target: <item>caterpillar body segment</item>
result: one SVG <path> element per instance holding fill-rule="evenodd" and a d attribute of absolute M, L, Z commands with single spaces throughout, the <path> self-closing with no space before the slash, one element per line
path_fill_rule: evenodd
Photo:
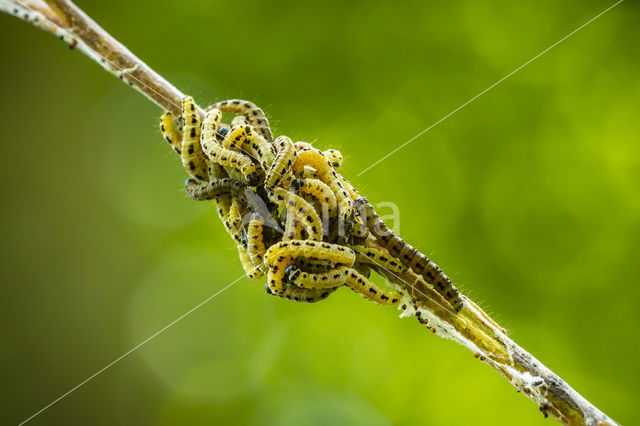
<path fill-rule="evenodd" d="M 289 265 L 285 272 L 285 279 L 290 283 L 303 288 L 334 288 L 344 285 L 350 272 L 350 268 L 344 266 L 340 266 L 327 272 L 319 273 L 312 273 L 303 271 L 295 265 Z"/>
<path fill-rule="evenodd" d="M 187 97 L 183 100 L 182 111 L 182 116 L 184 123 L 181 152 L 182 163 L 188 173 L 193 177 L 202 181 L 209 181 L 207 159 L 203 154 L 200 142 L 201 123 L 196 105 L 191 97 Z"/>
<path fill-rule="evenodd" d="M 356 257 L 354 251 L 341 245 L 305 240 L 293 240 L 291 241 L 282 241 L 271 246 L 267 251 L 264 258 L 265 265 L 270 266 L 279 258 L 283 256 L 289 256 L 294 259 L 303 258 L 315 260 L 326 260 L 331 262 L 335 266 L 343 265 L 351 267 L 355 261 Z"/>
<path fill-rule="evenodd" d="M 277 153 L 266 175 L 265 185 L 269 188 L 274 188 L 283 184 L 284 187 L 288 187 L 292 177 L 291 169 L 296 157 L 296 151 L 291 139 L 285 136 L 279 136 L 274 143 Z"/>
<path fill-rule="evenodd" d="M 242 228 L 244 215 L 246 214 L 246 209 L 243 205 L 238 198 L 233 198 L 224 224 L 232 238 L 237 242 L 235 243 L 242 245 Z"/>
<path fill-rule="evenodd" d="M 204 119 L 202 123 L 202 128 L 201 143 L 204 149 L 207 146 L 212 143 L 217 143 L 218 136 L 221 129 L 221 123 L 222 113 L 218 108 L 213 108 L 205 113 Z M 224 131 L 229 131 L 226 127 Z"/>
<path fill-rule="evenodd" d="M 373 207 L 366 198 L 361 197 L 356 200 L 355 205 L 360 215 L 366 222 L 367 226 L 372 234 L 385 249 L 387 249 L 390 255 L 398 259 L 405 265 L 413 270 L 424 278 L 426 282 L 430 284 L 449 302 L 457 313 L 463 308 L 464 304 L 462 297 L 457 289 L 443 271 L 433 262 L 421 253 L 392 232 L 378 216 Z"/>
<path fill-rule="evenodd" d="M 235 116 L 234 116 L 231 122 L 231 125 L 232 127 L 241 125 L 245 125 L 249 124 L 249 122 L 245 116 L 241 115 L 237 115 Z"/>
<path fill-rule="evenodd" d="M 163 113 L 160 120 L 160 129 L 164 139 L 170 144 L 176 153 L 181 154 L 182 146 L 182 135 L 178 130 L 175 125 L 175 117 L 172 113 L 168 112 Z"/>
<path fill-rule="evenodd" d="M 266 268 L 264 264 L 264 260 L 265 250 L 263 220 L 259 214 L 253 213 L 247 227 L 247 252 L 254 267 L 261 272 L 265 272 Z"/>
<path fill-rule="evenodd" d="M 229 112 L 246 117 L 250 125 L 254 127 L 267 141 L 272 142 L 273 138 L 269 123 L 263 111 L 253 103 L 248 101 L 236 99 L 220 101 L 208 108 L 218 108 L 223 112 Z"/>
<path fill-rule="evenodd" d="M 334 149 L 328 149 L 324 151 L 323 150 L 323 155 L 327 158 L 333 168 L 335 169 L 339 168 L 342 164 L 343 160 L 342 154 L 338 150 Z"/>
<path fill-rule="evenodd" d="M 285 270 L 289 265 L 291 261 L 291 256 L 286 255 L 282 255 L 270 260 L 273 260 L 269 266 L 267 277 L 267 286 L 270 292 L 275 295 L 280 295 L 284 290 L 284 286 L 283 282 L 285 275 Z"/>
<path fill-rule="evenodd" d="M 326 299 L 331 294 L 338 288 L 324 289 L 310 289 L 302 288 L 292 285 L 284 286 L 283 292 L 274 296 L 303 303 L 314 303 Z M 266 289 L 268 294 L 273 294 L 267 284 Z"/>
<path fill-rule="evenodd" d="M 301 197 L 289 191 L 282 188 L 269 188 L 268 193 L 270 200 L 283 208 L 287 210 L 287 214 L 291 213 L 303 224 L 308 236 L 311 240 L 318 241 L 322 241 L 322 228 L 320 218 L 314 208 L 306 201 Z"/>
<path fill-rule="evenodd" d="M 390 292 L 380 288 L 359 273 L 354 269 L 349 269 L 345 284 L 353 290 L 361 295 L 366 299 L 378 304 L 388 306 L 394 305 L 399 302 L 401 295 L 395 292 Z"/>
<path fill-rule="evenodd" d="M 246 249 L 242 245 L 238 245 L 237 247 L 240 261 L 247 277 L 253 279 L 257 279 L 261 278 L 265 273 L 255 265 L 252 261 Z"/>

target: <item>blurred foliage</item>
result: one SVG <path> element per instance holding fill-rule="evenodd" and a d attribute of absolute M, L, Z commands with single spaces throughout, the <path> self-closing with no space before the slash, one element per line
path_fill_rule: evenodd
<path fill-rule="evenodd" d="M 640 422 L 637 411 L 640 347 L 640 262 L 639 25 L 638 3 L 626 1 L 362 176 L 357 173 L 606 8 L 611 2 L 503 1 L 404 2 L 287 2 L 159 1 L 111 2 L 78 0 L 79 5 L 140 57 L 201 104 L 234 97 L 252 99 L 265 109 L 279 134 L 343 150 L 345 175 L 375 203 L 391 200 L 401 207 L 401 233 L 441 264 L 461 287 L 510 328 L 512 336 L 604 411 L 626 425 Z M 1 163 L 3 296 L 1 302 L 2 424 L 21 421 L 242 274 L 234 246 L 216 218 L 213 205 L 190 202 L 181 189 L 186 174 L 156 128 L 160 109 L 54 38 L 8 16 L 0 16 L 0 47 L 3 53 L 0 113 L 5 143 Z M 266 296 L 262 283 L 244 279 L 36 418 L 32 424 L 210 424 L 287 425 L 544 424 L 535 406 L 463 348 L 433 336 L 414 320 L 398 320 L 396 311 L 373 306 L 345 289 L 318 305 L 298 305 Z"/>

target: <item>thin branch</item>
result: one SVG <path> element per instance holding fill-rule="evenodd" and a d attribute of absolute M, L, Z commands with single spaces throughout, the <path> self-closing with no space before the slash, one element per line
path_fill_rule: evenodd
<path fill-rule="evenodd" d="M 506 378 L 520 391 L 538 405 L 545 416 L 550 414 L 567 425 L 586 425 L 593 426 L 614 425 L 615 422 L 582 397 L 564 381 L 509 338 L 505 330 L 501 327 L 471 300 L 465 297 L 465 307 L 463 313 L 457 315 L 449 309 L 446 301 L 429 285 L 410 270 L 400 277 L 381 268 L 374 268 L 405 294 L 400 304 L 404 316 L 414 316 L 434 333 L 442 337 L 450 339 L 470 349 L 476 358 L 492 367 Z M 154 71 L 105 31 L 69 0 L 0 0 L 0 10 L 17 17 L 64 40 L 73 48 L 77 48 L 99 64 L 106 70 L 142 93 L 162 108 L 179 116 L 184 94 Z M 368 241 L 368 245 L 376 247 L 376 242 Z"/>

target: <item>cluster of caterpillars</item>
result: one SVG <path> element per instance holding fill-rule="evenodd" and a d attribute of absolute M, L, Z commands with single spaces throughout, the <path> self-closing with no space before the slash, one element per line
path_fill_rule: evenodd
<path fill-rule="evenodd" d="M 372 206 L 338 171 L 343 159 L 339 151 L 331 149 L 322 152 L 306 142 L 294 142 L 284 134 L 274 138 L 264 112 L 253 103 L 242 100 L 230 100 L 219 102 L 206 108 L 203 121 L 192 98 L 188 97 L 183 100 L 181 117 L 176 117 L 167 111 L 162 115 L 160 125 L 163 136 L 180 156 L 183 164 L 190 177 L 185 183 L 187 194 L 194 200 L 215 200 L 219 217 L 237 246 L 239 257 L 247 276 L 259 280 L 266 274 L 266 290 L 271 295 L 296 301 L 310 303 L 325 299 L 339 287 L 347 286 L 367 299 L 382 305 L 396 305 L 402 294 L 381 288 L 369 280 L 371 269 L 397 275 L 404 274 L 409 269 L 420 275 L 444 297 L 456 312 L 463 308 L 463 303 L 459 292 L 438 266 L 390 231 L 378 216 Z M 228 124 L 223 122 L 223 114 L 230 115 Z M 370 247 L 375 240 L 380 249 Z"/>

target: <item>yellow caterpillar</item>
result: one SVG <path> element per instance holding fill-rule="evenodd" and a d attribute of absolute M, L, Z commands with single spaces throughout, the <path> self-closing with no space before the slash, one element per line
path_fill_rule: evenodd
<path fill-rule="evenodd" d="M 392 232 L 378 216 L 373 207 L 366 198 L 361 197 L 357 199 L 355 204 L 360 216 L 366 221 L 367 227 L 383 248 L 387 249 L 390 255 L 400 260 L 403 264 L 412 269 L 421 276 L 430 284 L 449 302 L 457 313 L 463 308 L 464 303 L 457 289 L 451 281 L 437 265 L 425 256 Z"/>
<path fill-rule="evenodd" d="M 296 286 L 304 288 L 334 288 L 345 284 L 350 268 L 344 266 L 340 266 L 327 272 L 319 273 L 311 273 L 303 271 L 294 265 L 290 265 L 285 272 L 285 276 L 289 283 L 295 284 Z"/>
<path fill-rule="evenodd" d="M 269 266 L 267 278 L 267 286 L 271 293 L 275 295 L 281 295 L 284 289 L 283 280 L 285 274 L 285 270 L 291 261 L 291 256 L 283 255 L 272 259 L 268 266 Z"/>
<path fill-rule="evenodd" d="M 232 99 L 219 102 L 208 108 L 218 108 L 223 112 L 229 112 L 245 116 L 251 126 L 252 126 L 269 142 L 273 141 L 273 137 L 269 125 L 269 123 L 262 109 L 261 109 L 251 102 L 237 99 Z"/>
<path fill-rule="evenodd" d="M 400 299 L 401 294 L 394 292 L 390 292 L 380 288 L 353 269 L 348 269 L 349 273 L 346 277 L 346 285 L 367 299 L 375 303 L 388 306 L 397 304 Z"/>
<path fill-rule="evenodd" d="M 230 195 L 241 200 L 245 204 L 247 204 L 245 190 L 247 189 L 246 185 L 229 178 L 224 178 L 226 179 L 214 180 L 208 183 L 201 184 L 193 179 L 188 179 L 185 183 L 185 188 L 189 197 L 197 201 L 203 201 L 215 199 L 224 195 Z"/>
<path fill-rule="evenodd" d="M 175 125 L 175 117 L 170 112 L 166 112 L 162 114 L 160 121 L 160 129 L 162 134 L 164 138 L 173 148 L 179 155 L 181 154 L 182 142 L 182 135 L 178 130 Z"/>
<path fill-rule="evenodd" d="M 187 97 L 183 100 L 182 111 L 182 116 L 184 125 L 181 152 L 181 156 L 184 167 L 191 176 L 202 181 L 208 181 L 208 166 L 206 158 L 203 154 L 200 142 L 201 123 L 195 103 L 191 97 Z"/>
<path fill-rule="evenodd" d="M 276 146 L 277 154 L 268 171 L 266 176 L 265 185 L 270 188 L 274 188 L 281 185 L 284 179 L 284 186 L 287 187 L 291 180 L 291 168 L 296 156 L 296 151 L 291 139 L 285 136 L 280 136 L 275 140 L 274 145 Z"/>
<path fill-rule="evenodd" d="M 356 255 L 356 262 L 375 265 L 383 268 L 396 274 L 402 274 L 406 272 L 408 268 L 399 261 L 385 253 L 373 248 L 369 248 L 361 245 L 351 246 Z"/>
<path fill-rule="evenodd" d="M 332 167 L 335 169 L 339 168 L 342 164 L 343 160 L 342 154 L 338 150 L 334 149 L 330 149 L 323 151 L 324 156 L 328 159 Z"/>
<path fill-rule="evenodd" d="M 298 220 L 303 223 L 309 238 L 315 241 L 320 241 L 322 238 L 322 228 L 320 219 L 316 211 L 309 203 L 299 196 L 289 191 L 282 188 L 271 188 L 267 190 L 270 200 L 283 208 L 287 209 L 288 213 L 293 213 Z"/>
<path fill-rule="evenodd" d="M 336 288 L 328 289 L 308 289 L 290 285 L 289 286 L 285 286 L 282 293 L 275 296 L 303 303 L 314 303 L 325 299 L 336 290 Z M 269 294 L 273 294 L 267 285 L 267 291 Z"/>
<path fill-rule="evenodd" d="M 262 273 L 266 270 L 263 259 L 266 251 L 264 241 L 263 219 L 259 214 L 253 213 L 247 227 L 247 251 L 251 261 L 255 268 Z"/>
<path fill-rule="evenodd" d="M 261 278 L 264 274 L 264 272 L 257 268 L 251 260 L 250 256 L 247 251 L 242 245 L 238 245 L 237 247 L 239 258 L 246 275 L 252 279 L 257 279 Z"/>
<path fill-rule="evenodd" d="M 264 259 L 265 265 L 269 266 L 273 265 L 276 259 L 283 257 L 312 259 L 317 260 L 326 260 L 331 261 L 334 266 L 343 265 L 351 267 L 355 261 L 355 253 L 350 249 L 340 245 L 306 240 L 294 240 L 290 241 L 282 241 L 271 246 L 265 254 Z"/>
<path fill-rule="evenodd" d="M 236 241 L 237 244 L 242 244 L 242 226 L 243 218 L 246 213 L 246 209 L 243 205 L 238 198 L 233 198 L 227 215 L 224 224 L 232 238 Z"/>

